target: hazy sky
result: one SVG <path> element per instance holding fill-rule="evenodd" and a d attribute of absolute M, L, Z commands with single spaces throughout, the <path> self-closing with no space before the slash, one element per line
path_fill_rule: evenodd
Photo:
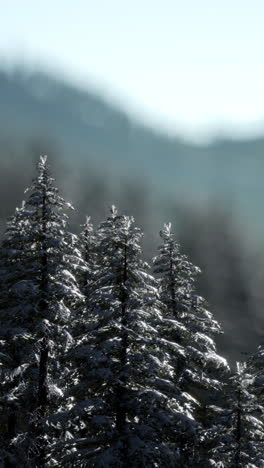
<path fill-rule="evenodd" d="M 15 59 L 23 63 L 48 64 L 54 69 L 65 70 L 68 75 L 88 86 L 89 82 L 118 99 L 126 107 L 138 113 L 148 121 L 179 133 L 203 138 L 209 132 L 224 129 L 229 132 L 248 134 L 264 129 L 264 0 L 7 0 L 0 0 L 0 54 L 4 62 Z"/>

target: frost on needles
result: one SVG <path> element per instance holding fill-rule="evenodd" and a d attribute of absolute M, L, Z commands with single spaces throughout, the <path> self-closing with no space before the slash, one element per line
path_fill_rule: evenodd
<path fill-rule="evenodd" d="M 0 399 L 0 461 L 5 468 L 15 467 L 24 468 L 42 467 L 147 468 L 164 467 L 179 468 L 206 467 L 231 468 L 264 468 L 263 453 L 264 430 L 263 425 L 264 392 L 263 347 L 239 366 L 236 373 L 230 371 L 227 361 L 216 352 L 215 336 L 223 331 L 202 297 L 195 290 L 195 280 L 200 271 L 182 252 L 169 223 L 160 231 L 161 241 L 152 271 L 142 255 L 141 240 L 143 233 L 135 224 L 133 217 L 120 214 L 113 205 L 107 218 L 96 229 L 88 216 L 78 236 L 69 232 L 67 211 L 73 207 L 59 195 L 45 157 L 41 157 L 37 166 L 37 174 L 26 194 L 26 199 L 8 221 L 0 252 L 0 370 L 1 376 Z"/>
<path fill-rule="evenodd" d="M 46 424 L 47 416 L 59 407 L 63 399 L 67 373 L 67 368 L 60 358 L 72 344 L 71 329 L 71 317 L 78 309 L 84 299 L 79 290 L 75 275 L 82 261 L 78 251 L 72 251 L 72 239 L 67 230 L 67 216 L 65 211 L 69 207 L 60 196 L 48 169 L 46 157 L 41 157 L 37 169 L 38 173 L 31 186 L 27 191 L 28 197 L 25 203 L 9 222 L 2 245 L 0 270 L 1 292 L 0 306 L 1 320 L 1 345 L 3 352 L 8 358 L 4 363 L 2 371 L 1 400 L 5 408 L 5 424 L 8 430 L 3 436 L 3 457 L 13 466 L 27 467 L 45 466 L 53 436 Z"/>

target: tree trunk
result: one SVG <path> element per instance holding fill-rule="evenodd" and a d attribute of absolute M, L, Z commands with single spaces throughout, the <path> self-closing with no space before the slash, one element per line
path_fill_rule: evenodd
<path fill-rule="evenodd" d="M 172 304 L 172 309 L 173 315 L 176 319 L 177 317 L 176 299 L 175 290 L 175 279 L 173 269 L 172 254 L 172 250 L 173 252 L 172 246 L 170 246 L 170 292 Z"/>
<path fill-rule="evenodd" d="M 126 426 L 127 412 L 125 400 L 126 396 L 126 391 L 127 377 L 127 375 L 119 376 L 120 383 L 116 386 L 116 428 L 123 442 L 123 446 L 121 456 L 121 462 L 122 466 L 127 467 L 128 465 L 127 449 L 126 432 Z M 123 275 L 121 287 L 121 293 L 120 297 L 121 301 L 121 322 L 122 326 L 121 337 L 120 362 L 120 369 L 121 373 L 126 371 L 127 359 L 128 338 L 128 334 L 126 329 L 127 325 L 127 292 L 126 288 L 127 274 L 127 247 L 125 243 L 124 252 L 124 262 Z"/>
<path fill-rule="evenodd" d="M 48 354 L 49 356 L 48 340 L 46 336 L 43 340 L 41 348 L 40 356 L 39 371 L 39 375 L 38 398 L 38 407 L 40 411 L 40 415 L 43 416 L 45 415 L 45 412 L 48 401 L 47 375 L 48 373 Z"/>
<path fill-rule="evenodd" d="M 38 382 L 38 391 L 37 406 L 38 414 L 37 435 L 39 447 L 36 462 L 36 467 L 45 467 L 46 451 L 43 435 L 43 431 L 42 418 L 45 417 L 48 403 L 48 384 L 47 380 L 48 374 L 49 348 L 49 339 L 45 332 L 41 340 Z M 41 277 L 40 292 L 41 296 L 40 305 L 41 319 L 47 318 L 48 308 L 48 302 L 47 298 L 48 294 L 48 259 L 46 233 L 47 229 L 46 196 L 46 189 L 43 187 L 43 193 L 42 216 L 41 222 L 42 226 L 41 241 L 41 249 L 42 253 L 41 260 Z"/>

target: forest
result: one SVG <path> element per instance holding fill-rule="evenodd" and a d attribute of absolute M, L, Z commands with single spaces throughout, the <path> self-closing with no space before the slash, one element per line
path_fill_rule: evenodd
<path fill-rule="evenodd" d="M 107 217 L 95 229 L 89 216 L 85 218 L 78 235 L 69 231 L 69 213 L 74 208 L 61 197 L 46 156 L 41 156 L 37 164 L 37 172 L 32 184 L 25 192 L 25 200 L 8 220 L 0 248 L 0 365 L 1 379 L 0 402 L 0 458 L 3 468 L 64 467 L 128 467 L 132 468 L 177 467 L 264 468 L 264 380 L 263 370 L 264 348 L 256 345 L 255 352 L 233 366 L 217 352 L 215 338 L 224 331 L 208 308 L 207 301 L 197 293 L 197 280 L 201 271 L 183 252 L 170 221 L 160 229 L 160 244 L 150 265 L 146 262 L 141 247 L 143 232 L 136 225 L 133 217 L 119 212 L 115 206 L 111 207 Z"/>

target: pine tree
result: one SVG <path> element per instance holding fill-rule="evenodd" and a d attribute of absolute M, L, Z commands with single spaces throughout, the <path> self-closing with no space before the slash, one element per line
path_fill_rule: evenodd
<path fill-rule="evenodd" d="M 18 407 L 14 393 L 14 389 L 18 388 L 21 384 L 20 380 L 19 363 L 16 350 L 23 344 L 27 338 L 27 331 L 22 327 L 14 324 L 6 323 L 1 313 L 0 344 L 0 363 L 1 385 L 0 389 L 1 421 L 1 457 L 5 462 L 6 467 L 13 466 L 6 456 L 6 448 L 15 436 L 17 431 Z M 7 226 L 5 234 L 0 250 L 0 310 L 14 310 L 16 313 L 16 295 L 13 286 L 18 283 L 24 280 L 24 271 L 20 260 L 25 256 L 24 244 L 23 221 L 24 201 L 20 209 L 17 208 L 14 215 L 7 222 Z"/>
<path fill-rule="evenodd" d="M 168 361 L 167 353 L 156 329 L 156 325 L 161 319 L 156 282 L 148 272 L 148 265 L 141 260 L 141 249 L 140 245 L 141 231 L 133 226 L 134 220 L 130 217 L 119 215 L 113 206 L 110 217 L 100 225 L 98 232 L 97 261 L 99 266 L 94 283 L 96 287 L 90 299 L 91 306 L 86 319 L 86 331 L 70 355 L 78 370 L 72 396 L 73 404 L 67 415 L 63 414 L 56 416 L 66 423 L 68 440 L 55 448 L 62 453 L 58 462 L 60 466 L 135 467 L 182 466 L 178 441 L 185 434 L 194 435 L 195 425 L 190 413 L 191 400 L 180 391 L 171 378 L 172 369 Z"/>
<path fill-rule="evenodd" d="M 178 344 L 182 348 L 180 353 L 171 353 L 170 361 L 174 369 L 175 380 L 182 390 L 189 393 L 196 401 L 194 415 L 198 422 L 205 425 L 204 413 L 206 408 L 220 400 L 223 387 L 223 377 L 227 376 L 228 368 L 226 360 L 217 354 L 214 338 L 216 334 L 220 332 L 220 326 L 207 309 L 205 300 L 196 293 L 194 288 L 196 276 L 201 270 L 192 264 L 185 255 L 180 252 L 180 246 L 176 241 L 170 223 L 165 225 L 160 233 L 163 243 L 159 248 L 159 255 L 154 258 L 154 271 L 158 275 L 161 300 L 164 306 L 163 313 L 163 323 L 160 332 L 166 341 Z M 190 460 L 190 448 L 186 447 L 186 461 Z M 197 451 L 194 456 L 198 467 Z"/>
<path fill-rule="evenodd" d="M 218 419 L 218 423 L 214 427 L 213 433 L 215 440 L 214 448 L 208 454 L 214 460 L 215 464 L 209 466 L 218 466 L 230 468 L 259 468 L 264 467 L 264 425 L 260 418 L 263 413 L 263 408 L 260 404 L 254 390 L 254 377 L 249 373 L 245 363 L 237 363 L 237 371 L 230 379 L 228 393 L 226 393 L 226 406 Z"/>
<path fill-rule="evenodd" d="M 3 297 L 0 303 L 2 342 L 4 355 L 6 350 L 11 362 L 5 374 L 3 401 L 15 401 L 17 423 L 5 457 L 15 466 L 27 467 L 44 466 L 48 459 L 49 449 L 53 436 L 49 431 L 46 420 L 50 413 L 59 408 L 64 394 L 66 367 L 63 363 L 63 353 L 71 346 L 70 319 L 83 299 L 74 276 L 81 266 L 82 262 L 80 254 L 74 247 L 73 237 L 67 232 L 67 216 L 64 210 L 70 207 L 60 196 L 49 171 L 46 157 L 41 157 L 38 166 L 38 173 L 29 191 L 29 196 L 23 208 L 15 218 L 2 247 L 2 251 L 5 257 L 9 257 L 1 271 L 1 290 Z"/>
<path fill-rule="evenodd" d="M 260 439 L 260 446 L 261 448 L 260 453 L 264 453 L 264 363 L 264 352 L 263 345 L 260 345 L 255 353 L 252 354 L 248 359 L 246 363 L 247 367 L 246 366 L 247 372 L 253 377 L 253 383 L 250 387 L 251 394 L 253 393 L 256 405 L 256 410 L 257 418 L 262 422 L 262 427 L 258 436 L 256 433 L 256 437 Z M 264 467 L 264 454 L 260 459 Z M 260 466 L 262 466 L 260 462 Z"/>
<path fill-rule="evenodd" d="M 263 345 L 260 345 L 255 353 L 250 356 L 247 361 L 247 368 L 249 372 L 254 378 L 254 392 L 258 400 L 260 405 L 264 406 L 264 350 Z M 262 419 L 264 423 L 264 410 L 262 413 Z"/>

